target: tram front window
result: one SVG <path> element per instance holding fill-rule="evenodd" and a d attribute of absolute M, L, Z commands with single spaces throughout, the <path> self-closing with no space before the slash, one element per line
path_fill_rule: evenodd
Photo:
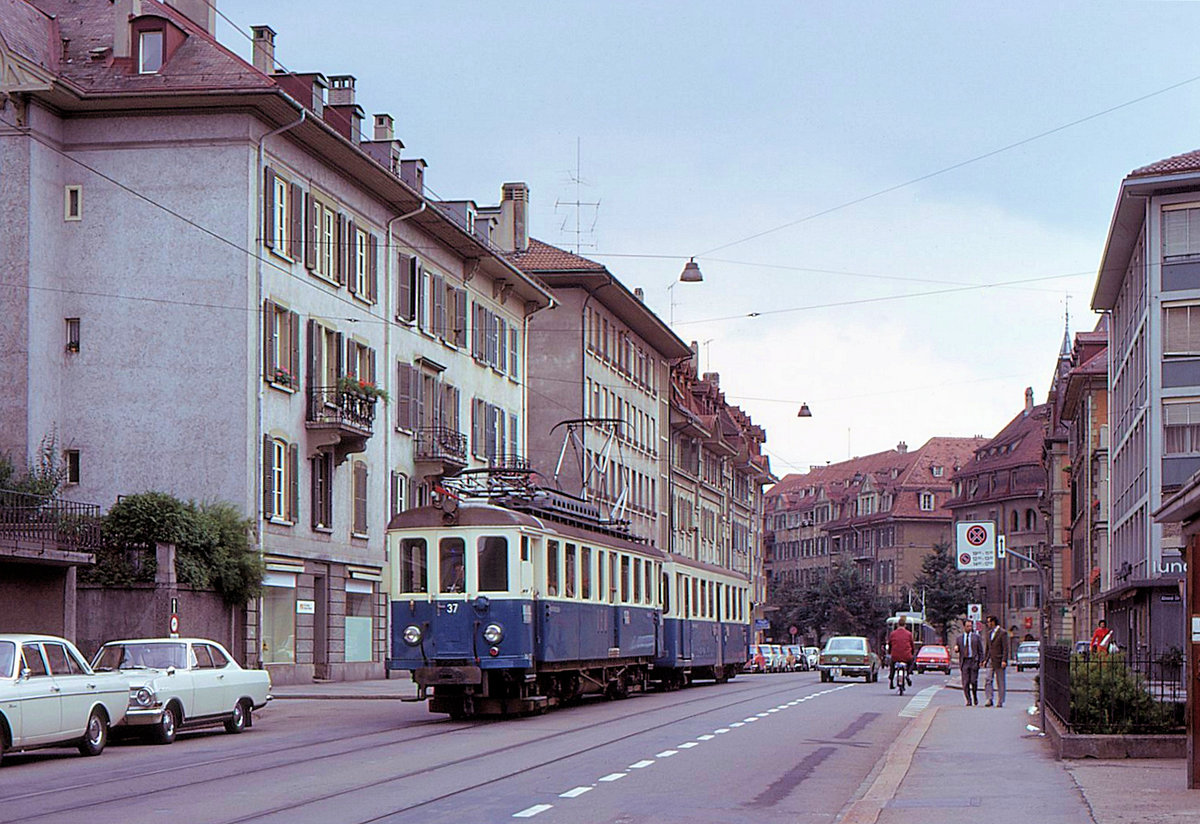
<path fill-rule="evenodd" d="M 508 590 L 508 551 L 507 540 L 502 536 L 481 536 L 478 540 L 477 570 L 479 591 L 503 592 Z"/>
<path fill-rule="evenodd" d="M 400 552 L 400 591 L 404 593 L 428 593 L 427 551 L 425 538 L 408 538 L 401 541 Z"/>
<path fill-rule="evenodd" d="M 451 537 L 442 539 L 439 543 L 439 569 L 440 591 L 444 593 L 461 593 L 465 591 L 465 545 L 462 538 Z"/>

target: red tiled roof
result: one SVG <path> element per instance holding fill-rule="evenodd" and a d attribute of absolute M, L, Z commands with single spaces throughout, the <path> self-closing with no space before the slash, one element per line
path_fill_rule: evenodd
<path fill-rule="evenodd" d="M 58 53 L 54 47 L 60 40 L 55 35 L 55 23 L 51 17 L 23 0 L 0 0 L 0 38 L 10 50 L 48 70 L 58 72 Z"/>
<path fill-rule="evenodd" d="M 87 94 L 157 94 L 180 91 L 228 91 L 269 90 L 276 87 L 276 82 L 218 43 L 215 38 L 170 6 L 156 0 L 142 0 L 142 14 L 164 17 L 187 33 L 186 38 L 158 73 L 140 74 L 130 68 L 113 62 L 110 51 L 107 58 L 94 59 L 92 52 L 97 49 L 113 49 L 115 8 L 110 0 L 28 0 L 33 6 L 57 20 L 63 38 L 67 38 L 63 60 L 57 67 L 58 73 Z M 8 13 L 10 7 L 25 4 L 4 0 L 3 26 L 6 31 L 19 16 Z"/>
<path fill-rule="evenodd" d="M 535 239 L 531 238 L 527 251 L 509 253 L 507 257 L 514 266 L 526 272 L 549 271 L 606 271 L 604 265 Z"/>
<path fill-rule="evenodd" d="M 1200 150 L 1196 150 L 1187 153 L 1176 155 L 1136 169 L 1129 173 L 1129 177 L 1151 176 L 1155 175 L 1194 171 L 1200 171 Z"/>

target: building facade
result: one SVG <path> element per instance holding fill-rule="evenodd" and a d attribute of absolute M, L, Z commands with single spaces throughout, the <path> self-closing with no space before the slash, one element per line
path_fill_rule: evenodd
<path fill-rule="evenodd" d="M 1191 320 L 1200 313 L 1200 151 L 1163 160 L 1131 172 L 1121 183 L 1092 299 L 1092 308 L 1108 314 L 1109 423 L 1111 472 L 1109 480 L 1109 563 L 1102 593 L 1106 617 L 1119 643 L 1140 652 L 1183 646 L 1184 620 L 1179 583 L 1183 576 L 1182 540 L 1177 523 L 1156 524 L 1152 514 L 1200 468 L 1200 439 L 1196 437 L 1200 411 L 1200 338 L 1191 332 Z"/>
<path fill-rule="evenodd" d="M 546 289 L 508 262 L 461 210 L 426 197 L 423 161 L 403 159 L 388 114 L 375 114 L 373 140 L 364 139 L 353 76 L 279 73 L 273 61 L 274 31 L 256 27 L 254 66 L 237 58 L 214 41 L 212 5 L 188 0 L 37 0 L 4 6 L 3 192 L 4 265 L 14 282 L 0 294 L 8 338 L 0 382 L 11 388 L 0 402 L 0 449 L 26 455 L 46 431 L 56 431 L 74 466 L 68 496 L 110 506 L 121 495 L 155 489 L 186 499 L 231 501 L 252 518 L 268 571 L 264 597 L 247 607 L 243 631 L 247 663 L 268 665 L 276 682 L 381 676 L 386 652 L 385 530 L 392 512 L 427 500 L 440 477 L 518 455 L 525 446 L 525 351 L 528 317 L 552 302 Z"/>

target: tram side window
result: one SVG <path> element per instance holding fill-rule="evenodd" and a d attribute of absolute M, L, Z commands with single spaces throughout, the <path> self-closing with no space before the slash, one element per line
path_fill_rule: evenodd
<path fill-rule="evenodd" d="M 582 599 L 586 600 L 590 600 L 592 596 L 591 576 L 592 570 L 592 550 L 588 547 L 581 547 L 581 563 L 580 567 L 581 579 L 580 594 Z"/>
<path fill-rule="evenodd" d="M 716 591 L 714 601 L 714 618 L 721 620 L 723 615 L 722 608 L 722 592 L 723 586 L 719 583 L 715 583 Z"/>
<path fill-rule="evenodd" d="M 577 548 L 575 544 L 567 543 L 565 546 L 565 580 L 564 593 L 566 597 L 571 598 L 575 597 L 576 588 L 575 584 L 576 576 L 576 566 Z"/>
<path fill-rule="evenodd" d="M 522 535 L 520 539 L 520 557 L 522 561 L 530 561 L 529 536 Z"/>
<path fill-rule="evenodd" d="M 660 595 L 661 609 L 664 615 L 670 614 L 669 579 L 668 573 L 663 573 L 661 577 L 661 584 Z"/>
<path fill-rule="evenodd" d="M 559 565 L 560 543 L 551 539 L 547 544 L 546 587 L 546 593 L 550 596 L 557 596 L 559 593 Z"/>
<path fill-rule="evenodd" d="M 462 538 L 454 537 L 449 537 L 440 539 L 439 546 L 439 563 L 440 591 L 444 593 L 460 593 L 465 591 L 465 543 Z"/>
<path fill-rule="evenodd" d="M 641 603 L 642 559 L 638 558 L 633 560 L 633 601 L 636 603 Z"/>
<path fill-rule="evenodd" d="M 603 602 L 605 598 L 606 588 L 605 589 L 606 575 L 606 554 L 604 550 L 597 550 L 597 587 L 596 596 L 597 600 Z"/>
<path fill-rule="evenodd" d="M 500 592 L 508 591 L 509 586 L 508 542 L 504 536 L 480 536 L 477 541 L 477 574 L 479 591 Z"/>
<path fill-rule="evenodd" d="M 699 580 L 695 578 L 691 578 L 691 593 L 692 617 L 698 617 L 700 613 L 700 607 L 701 601 L 699 596 L 700 594 Z"/>
<path fill-rule="evenodd" d="M 419 538 L 407 538 L 402 540 L 400 548 L 400 591 L 404 593 L 428 593 L 427 547 L 425 539 Z"/>
<path fill-rule="evenodd" d="M 716 585 L 712 582 L 708 582 L 707 593 L 707 616 L 711 618 L 716 617 L 715 612 L 715 594 L 714 589 Z"/>
<path fill-rule="evenodd" d="M 652 562 L 646 561 L 644 571 L 644 594 L 646 603 L 653 603 L 652 585 L 654 580 L 653 567 Z"/>
<path fill-rule="evenodd" d="M 609 558 L 609 593 L 608 597 L 609 603 L 616 603 L 618 588 L 618 557 L 616 552 L 611 552 Z"/>
<path fill-rule="evenodd" d="M 621 556 L 620 598 L 622 603 L 629 603 L 629 598 L 630 558 L 626 555 Z"/>

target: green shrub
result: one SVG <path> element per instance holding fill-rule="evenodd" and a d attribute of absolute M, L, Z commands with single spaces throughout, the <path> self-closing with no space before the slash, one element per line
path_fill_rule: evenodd
<path fill-rule="evenodd" d="M 1157 701 L 1150 693 L 1142 676 L 1127 667 L 1123 652 L 1089 659 L 1081 655 L 1072 656 L 1070 666 L 1071 702 L 1070 725 L 1075 732 L 1087 734 L 1155 733 L 1172 731 L 1177 727 L 1176 705 Z"/>

